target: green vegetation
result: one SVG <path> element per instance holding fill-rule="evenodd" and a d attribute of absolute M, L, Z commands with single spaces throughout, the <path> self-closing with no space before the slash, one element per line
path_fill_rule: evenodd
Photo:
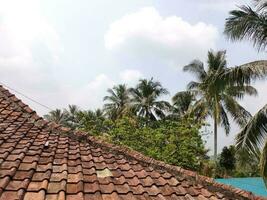
<path fill-rule="evenodd" d="M 138 122 L 134 119 L 128 117 L 124 117 L 113 124 L 113 128 L 109 131 L 108 135 L 110 140 L 115 143 L 125 145 L 156 159 L 164 161 L 168 163 L 173 164 L 187 168 L 195 170 L 199 170 L 200 164 L 205 157 L 206 152 L 201 137 L 199 133 L 199 125 L 191 125 L 190 120 L 181 121 L 177 122 L 173 121 L 163 121 L 151 122 L 145 125 L 142 123 Z"/>
<path fill-rule="evenodd" d="M 208 160 L 208 161 L 202 163 L 202 166 L 200 172 L 201 173 L 207 176 L 218 178 L 240 177 L 257 177 L 260 175 L 259 168 L 259 161 L 258 157 L 253 157 L 247 153 L 241 150 L 237 150 L 235 146 L 231 145 L 231 146 L 223 148 L 222 152 L 218 155 L 218 159 L 216 161 L 212 160 Z"/>
<path fill-rule="evenodd" d="M 224 147 L 222 150 L 221 155 L 220 153 L 219 164 L 220 166 L 225 172 L 227 174 L 235 169 L 236 160 L 235 155 L 235 148 L 234 146 L 230 146 L 228 149 L 228 147 Z"/>

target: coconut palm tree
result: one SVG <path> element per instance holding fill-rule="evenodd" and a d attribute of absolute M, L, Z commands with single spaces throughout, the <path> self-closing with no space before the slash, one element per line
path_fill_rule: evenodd
<path fill-rule="evenodd" d="M 105 103 L 104 105 L 104 110 L 107 115 L 112 119 L 114 120 L 121 117 L 126 111 L 128 109 L 130 100 L 129 94 L 129 90 L 125 84 L 121 84 L 116 86 L 115 85 L 112 89 L 108 89 L 107 92 L 110 94 L 107 96 L 105 96 L 103 100 L 108 103 Z"/>
<path fill-rule="evenodd" d="M 67 123 L 67 118 L 66 113 L 59 109 L 56 109 L 51 111 L 48 114 L 44 115 L 44 118 L 49 121 L 54 122 L 61 125 L 66 125 Z"/>
<path fill-rule="evenodd" d="M 191 73 L 196 76 L 196 80 L 189 82 L 187 86 L 192 95 L 195 95 L 196 101 L 192 107 L 191 112 L 201 113 L 202 117 L 206 118 L 209 116 L 213 118 L 214 122 L 214 159 L 218 158 L 217 157 L 217 143 L 218 125 L 221 125 L 225 130 L 226 135 L 228 135 L 230 130 L 230 126 L 228 114 L 236 121 L 238 125 L 243 126 L 245 125 L 251 116 L 249 112 L 238 103 L 238 100 L 243 98 L 245 94 L 252 95 L 257 95 L 257 92 L 255 88 L 247 84 L 238 84 L 230 81 L 230 75 L 235 74 L 232 69 L 227 67 L 227 64 L 225 56 L 226 52 L 224 51 L 213 52 L 209 50 L 208 55 L 207 65 L 205 69 L 204 65 L 201 61 L 197 60 L 192 61 L 190 64 L 185 66 L 183 70 Z"/>
<path fill-rule="evenodd" d="M 132 96 L 132 100 L 131 101 L 133 110 L 136 115 L 142 117 L 152 120 L 156 120 L 164 117 L 165 115 L 165 111 L 166 111 L 170 108 L 170 104 L 168 102 L 158 99 L 164 95 L 168 94 L 168 93 L 167 89 L 163 88 L 160 82 L 156 81 L 154 81 L 152 77 L 150 80 L 144 79 L 140 79 L 138 84 L 137 84 L 136 88 L 131 88 L 130 91 Z"/>

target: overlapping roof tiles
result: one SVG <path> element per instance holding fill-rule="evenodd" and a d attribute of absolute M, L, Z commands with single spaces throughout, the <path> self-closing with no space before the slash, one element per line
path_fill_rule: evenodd
<path fill-rule="evenodd" d="M 0 85 L 0 200 L 11 200 L 15 199 L 36 200 L 52 200 L 56 199 L 61 200 L 81 200 L 88 199 L 111 200 L 144 200 L 148 199 L 169 200 L 174 200 L 179 199 L 183 200 L 228 199 L 263 199 L 248 192 L 217 183 L 213 179 L 201 176 L 194 172 L 186 170 L 176 166 L 172 166 L 145 156 L 137 152 L 130 149 L 109 144 L 90 136 L 86 133 L 80 132 L 75 132 L 52 123 L 48 123 L 40 117 L 26 105 L 7 90 Z"/>

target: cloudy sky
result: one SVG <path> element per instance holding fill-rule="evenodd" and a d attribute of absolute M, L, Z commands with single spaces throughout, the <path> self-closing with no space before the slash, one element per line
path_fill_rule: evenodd
<path fill-rule="evenodd" d="M 175 92 L 185 89 L 186 83 L 194 78 L 181 71 L 184 65 L 197 58 L 206 61 L 206 54 L 209 49 L 220 50 L 227 50 L 228 66 L 234 66 L 247 62 L 265 58 L 265 52 L 258 53 L 249 42 L 230 43 L 223 34 L 224 23 L 229 11 L 242 3 L 249 3 L 249 1 L 235 0 L 129 0 L 99 0 L 95 1 L 81 0 L 8 0 L 10 1 L 0 0 L 0 79 L 1 83 L 17 90 L 53 109 L 65 107 L 69 104 L 76 104 L 85 109 L 94 109 L 102 106 L 102 100 L 107 88 L 119 83 L 126 83 L 130 86 L 134 85 L 139 78 L 144 77 L 148 78 L 153 77 L 169 89 L 171 95 L 164 97 L 169 100 Z M 255 86 L 259 89 L 259 96 L 255 98 L 247 98 L 241 103 L 254 114 L 265 103 L 267 98 L 266 89 L 267 83 L 259 82 Z M 234 125 L 230 136 L 225 137 L 222 129 L 220 129 L 219 148 L 232 143 L 238 128 Z M 49 111 L 16 93 L 21 98 L 41 115 Z M 207 147 L 212 150 L 212 134 L 207 140 Z"/>

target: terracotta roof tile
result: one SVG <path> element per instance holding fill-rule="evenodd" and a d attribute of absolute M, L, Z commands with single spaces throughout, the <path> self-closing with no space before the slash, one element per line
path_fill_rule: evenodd
<path fill-rule="evenodd" d="M 77 183 L 68 183 L 67 186 L 67 193 L 70 194 L 77 194 L 79 192 L 83 192 L 83 182 L 79 182 Z"/>
<path fill-rule="evenodd" d="M 10 181 L 5 188 L 6 190 L 17 191 L 21 189 L 26 189 L 29 183 L 29 179 L 26 179 L 22 181 L 18 181 L 12 180 Z"/>
<path fill-rule="evenodd" d="M 37 192 L 41 190 L 42 189 L 46 190 L 48 186 L 48 180 L 45 180 L 41 182 L 33 182 L 35 181 L 30 182 L 30 184 L 28 186 L 27 191 L 32 191 Z"/>
<path fill-rule="evenodd" d="M 66 191 L 66 181 L 64 180 L 60 182 L 49 182 L 48 186 L 47 193 L 59 193 L 61 191 Z"/>
<path fill-rule="evenodd" d="M 5 191 L 5 193 L 4 191 L 0 197 L 0 200 L 7 200 L 18 199 L 19 198 L 18 191 Z"/>
<path fill-rule="evenodd" d="M 100 191 L 100 188 L 98 183 L 97 182 L 94 182 L 90 183 L 84 183 L 84 192 L 87 193 L 97 193 L 95 192 Z"/>
<path fill-rule="evenodd" d="M 255 196 L 251 193 L 214 182 L 213 179 L 198 175 L 194 172 L 174 166 L 146 157 L 139 153 L 124 147 L 117 146 L 110 144 L 104 142 L 83 132 L 74 132 L 67 128 L 61 127 L 53 123 L 48 123 L 40 117 L 26 105 L 2 87 L 0 85 L 0 200 L 24 199 L 29 200 L 76 200 L 84 200 L 88 199 L 107 200 L 125 199 L 130 200 L 174 200 L 181 199 L 185 200 L 228 199 L 264 199 Z M 50 146 L 46 147 L 44 145 L 48 141 Z"/>
<path fill-rule="evenodd" d="M 39 191 L 37 192 L 26 192 L 24 198 L 22 199 L 27 200 L 38 200 L 36 199 L 41 200 L 45 200 L 45 192 L 43 191 Z"/>
<path fill-rule="evenodd" d="M 84 196 L 82 192 L 80 192 L 80 193 L 72 195 L 67 195 L 67 196 L 66 200 L 84 200 Z"/>

